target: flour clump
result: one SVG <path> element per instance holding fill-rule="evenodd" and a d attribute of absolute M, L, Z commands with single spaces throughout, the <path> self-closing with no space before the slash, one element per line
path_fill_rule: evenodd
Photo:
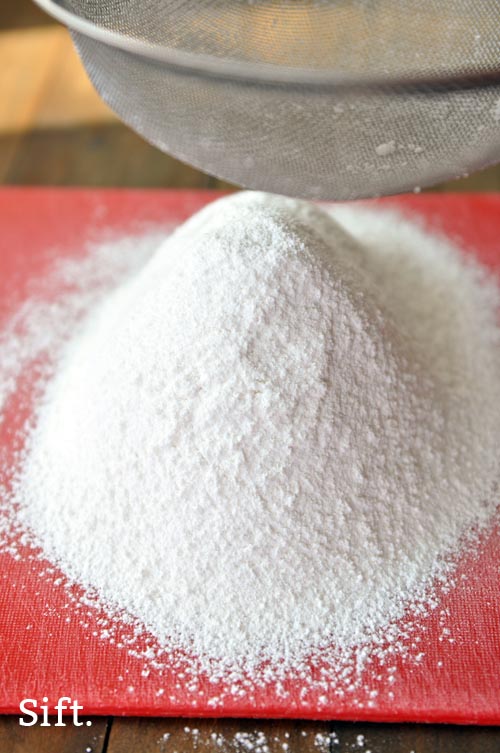
<path fill-rule="evenodd" d="M 138 618 L 163 644 L 249 666 L 263 660 L 296 662 L 330 644 L 344 648 L 364 644 L 395 620 L 441 576 L 465 535 L 489 522 L 494 511 L 500 437 L 500 379 L 495 288 L 445 243 L 391 215 L 344 207 L 332 213 L 305 203 L 263 194 L 243 193 L 208 206 L 167 239 L 144 268 L 93 311 L 65 350 L 39 408 L 16 485 L 20 519 L 65 573 L 98 592 L 103 601 Z"/>

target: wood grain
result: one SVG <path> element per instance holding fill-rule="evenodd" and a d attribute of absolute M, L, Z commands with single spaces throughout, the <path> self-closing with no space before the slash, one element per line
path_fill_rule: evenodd
<path fill-rule="evenodd" d="M 500 753 L 500 729 L 489 727 L 463 727 L 447 725 L 381 724 L 349 723 L 338 723 L 333 726 L 340 742 L 332 747 L 331 753 L 354 753 L 369 753 L 419 753 Z"/>
<path fill-rule="evenodd" d="M 493 166 L 477 172 L 465 178 L 441 183 L 434 187 L 428 190 L 432 192 L 496 192 L 500 191 L 500 165 Z"/>
<path fill-rule="evenodd" d="M 0 753 L 413 753 L 498 753 L 500 749 L 500 729 L 491 727 L 463 727 L 440 725 L 380 724 L 265 720 L 238 720 L 230 719 L 208 720 L 131 718 L 93 718 L 93 727 L 44 727 L 20 728 L 17 717 L 0 717 Z"/>
<path fill-rule="evenodd" d="M 92 727 L 83 726 L 79 727 L 69 726 L 63 727 L 43 727 L 37 726 L 26 728 L 20 727 L 18 717 L 10 716 L 0 718 L 0 753 L 104 753 L 107 741 L 107 733 L 110 722 L 104 717 L 92 717 Z"/>
<path fill-rule="evenodd" d="M 329 734 L 331 726 L 328 722 L 312 722 L 269 720 L 245 720 L 223 719 L 214 720 L 150 719 L 126 719 L 114 718 L 106 753 L 129 753 L 141 750 L 144 753 L 234 753 L 329 753 L 330 741 Z M 324 748 L 318 748 L 315 744 L 315 740 L 322 740 Z"/>
<path fill-rule="evenodd" d="M 0 181 L 13 185 L 72 185 L 102 187 L 157 187 L 174 186 L 180 188 L 214 188 L 220 186 L 216 180 L 166 155 L 160 153 L 128 129 L 120 125 L 93 124 L 85 127 L 34 130 L 18 136 L 12 134 L 0 136 Z"/>
<path fill-rule="evenodd" d="M 0 29 L 12 29 L 29 28 L 51 24 L 52 22 L 49 16 L 42 11 L 35 3 L 30 0 L 16 0 L 13 2 L 3 2 L 0 11 Z"/>
<path fill-rule="evenodd" d="M 413 753 L 496 753 L 500 752 L 500 729 L 489 727 L 463 727 L 440 725 L 376 724 L 354 723 L 320 723 L 300 721 L 219 720 L 127 719 L 114 718 L 106 753 L 244 753 Z"/>

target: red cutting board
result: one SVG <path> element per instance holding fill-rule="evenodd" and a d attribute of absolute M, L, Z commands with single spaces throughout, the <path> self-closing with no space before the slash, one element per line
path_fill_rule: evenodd
<path fill-rule="evenodd" d="M 258 691 L 253 697 L 244 696 L 213 706 L 213 698 L 220 695 L 220 686 L 204 682 L 195 693 L 170 669 L 144 673 L 144 662 L 130 655 L 126 649 L 99 638 L 96 609 L 65 608 L 67 597 L 63 588 L 39 576 L 44 564 L 0 553 L 0 712 L 18 712 L 20 699 L 48 697 L 52 705 L 60 695 L 76 698 L 87 714 L 200 715 L 319 718 L 480 723 L 500 723 L 500 531 L 496 530 L 484 540 L 479 556 L 472 556 L 461 564 L 458 585 L 441 600 L 440 608 L 426 618 L 418 649 L 420 662 L 399 662 L 392 683 L 384 674 L 380 680 L 373 665 L 361 690 L 339 697 L 320 698 L 320 691 L 301 701 L 299 682 L 284 683 L 284 688 L 269 687 Z M 218 195 L 209 192 L 28 189 L 0 189 L 0 325 L 27 297 L 30 280 L 44 275 L 55 255 L 72 256 L 84 254 L 87 240 L 112 233 L 126 233 L 150 226 L 172 227 Z M 429 226 L 453 238 L 487 266 L 500 272 L 500 195 L 459 195 L 408 196 L 381 200 L 379 205 L 397 208 L 423 219 Z M 5 447 L 10 442 L 9 425 L 0 427 L 0 442 Z M 449 632 L 444 631 L 438 617 L 446 609 Z"/>

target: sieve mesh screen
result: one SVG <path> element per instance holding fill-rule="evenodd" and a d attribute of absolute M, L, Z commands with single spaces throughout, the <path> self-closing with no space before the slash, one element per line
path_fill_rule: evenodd
<path fill-rule="evenodd" d="M 309 198 L 348 199 L 398 192 L 456 176 L 495 161 L 500 153 L 500 44 L 496 21 L 500 14 L 500 0 L 436 0 L 423 3 L 419 0 L 282 0 L 106 0 L 36 0 L 72 25 L 77 48 L 96 88 L 120 117 L 150 142 L 205 171 L 244 186 Z M 459 77 L 488 77 L 465 86 Z"/>

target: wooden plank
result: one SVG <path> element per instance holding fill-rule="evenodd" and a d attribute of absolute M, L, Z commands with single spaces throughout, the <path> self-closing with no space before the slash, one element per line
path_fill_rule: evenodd
<path fill-rule="evenodd" d="M 3 146 L 0 162 L 0 180 L 4 180 L 10 163 L 18 151 L 22 133 L 30 127 L 42 96 L 47 77 L 57 58 L 59 40 L 58 29 L 46 28 L 17 32 L 3 32 L 0 36 L 0 90 L 2 94 L 0 101 L 0 134 L 3 138 L 6 133 L 10 135 L 8 143 Z"/>
<path fill-rule="evenodd" d="M 26 728 L 20 727 L 17 716 L 0 717 L 0 753 L 104 753 L 107 736 L 107 732 L 110 721 L 104 717 L 91 717 L 92 726 L 77 727 L 70 725 L 64 727 L 43 727 L 37 726 Z"/>
<path fill-rule="evenodd" d="M 500 749 L 500 729 L 489 727 L 461 727 L 441 725 L 334 723 L 321 723 L 297 721 L 130 719 L 114 718 L 106 753 L 217 753 L 459 753 L 497 753 Z"/>
<path fill-rule="evenodd" d="M 444 182 L 430 190 L 434 192 L 496 192 L 500 191 L 500 165 L 495 165 L 490 167 L 462 179 Z"/>
<path fill-rule="evenodd" d="M 112 720 L 94 717 L 92 728 L 68 726 L 64 728 L 20 728 L 17 717 L 0 717 L 0 753 L 133 753 L 229 753 L 413 753 L 497 753 L 500 749 L 500 729 L 491 727 L 461 727 L 442 725 L 432 725 L 341 723 L 321 723 L 300 721 L 246 720 L 194 720 L 135 718 L 116 718 Z"/>
<path fill-rule="evenodd" d="M 61 27 L 55 27 L 51 33 L 58 32 L 58 48 L 56 58 L 47 75 L 44 87 L 31 123 L 33 129 L 70 127 L 80 125 L 111 122 L 118 123 L 118 119 L 96 92 L 74 48 L 72 39 L 67 30 Z M 38 63 L 33 59 L 33 66 Z"/>
<path fill-rule="evenodd" d="M 196 720 L 179 719 L 115 718 L 113 724 L 106 753 L 199 753 L 282 753 L 329 753 L 330 738 L 329 734 L 331 725 L 327 722 L 316 722 L 269 720 L 200 719 Z M 315 747 L 315 740 L 322 740 L 324 749 Z"/>
<path fill-rule="evenodd" d="M 97 124 L 91 126 L 55 129 L 44 129 L 27 132 L 20 137 L 10 134 L 0 135 L 0 164 L 5 164 L 4 181 L 9 184 L 56 185 L 146 187 L 210 188 L 212 181 L 205 175 L 158 151 L 122 124 Z M 9 157 L 12 149 L 11 139 L 16 142 L 15 154 Z"/>
<path fill-rule="evenodd" d="M 15 28 L 17 29 L 50 24 L 54 21 L 45 13 L 31 0 L 16 0 L 13 2 L 2 2 L 0 5 L 0 30 Z"/>
<path fill-rule="evenodd" d="M 330 753 L 379 753 L 497 753 L 500 749 L 500 729 L 491 727 L 463 727 L 448 725 L 398 724 L 336 723 L 334 727 L 338 743 L 334 743 Z"/>

